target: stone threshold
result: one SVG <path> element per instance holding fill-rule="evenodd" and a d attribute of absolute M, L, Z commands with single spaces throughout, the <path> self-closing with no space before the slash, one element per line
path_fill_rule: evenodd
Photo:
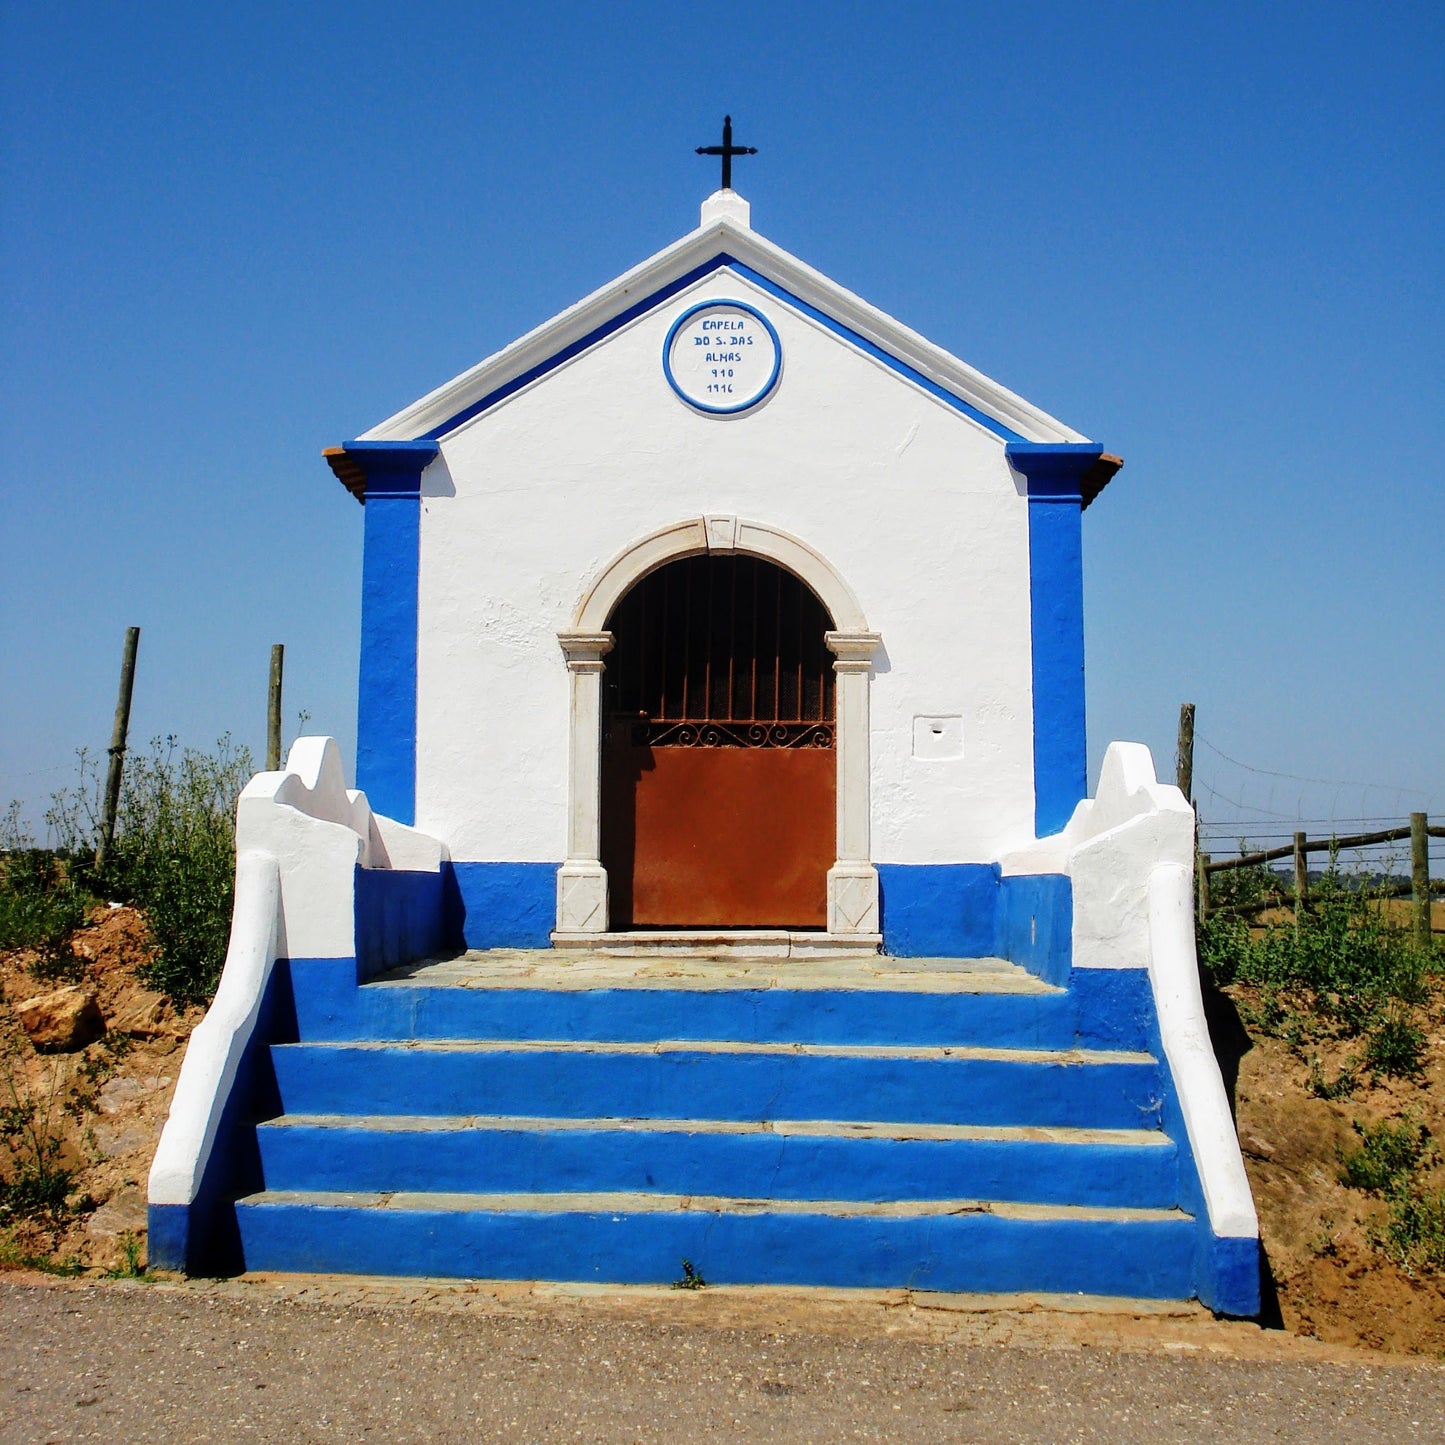
<path fill-rule="evenodd" d="M 449 958 L 423 960 L 390 970 L 369 980 L 365 988 L 442 987 L 477 989 L 536 989 L 569 993 L 602 989 L 686 990 L 872 991 L 902 993 L 954 993 L 1057 994 L 1063 990 L 1044 983 L 1018 965 L 999 958 L 893 958 L 879 954 L 840 954 L 811 958 L 779 957 L 776 953 L 754 956 L 719 955 L 702 949 L 664 953 L 615 955 L 580 948 L 475 950 Z"/>
<path fill-rule="evenodd" d="M 595 956 L 624 957 L 675 955 L 700 955 L 716 958 L 797 958 L 870 957 L 878 955 L 882 940 L 880 934 L 834 934 L 819 930 L 741 929 L 662 929 L 601 933 L 552 932 L 551 941 L 557 949 L 584 951 Z"/>

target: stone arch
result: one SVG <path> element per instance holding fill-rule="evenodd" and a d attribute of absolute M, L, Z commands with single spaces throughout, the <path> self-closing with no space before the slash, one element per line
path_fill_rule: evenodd
<path fill-rule="evenodd" d="M 704 552 L 743 553 L 769 560 L 798 576 L 820 599 L 835 624 L 824 638 L 835 659 L 837 760 L 837 860 L 828 875 L 828 937 L 847 949 L 876 948 L 879 942 L 878 878 L 871 860 L 869 777 L 869 683 L 872 656 L 882 637 L 869 630 L 861 604 L 840 573 L 814 548 L 782 530 L 730 516 L 708 515 L 661 528 L 628 546 L 599 573 L 578 604 L 571 629 L 557 634 L 570 675 L 568 853 L 558 875 L 555 943 L 585 945 L 608 931 L 607 878 L 600 860 L 600 770 L 602 673 L 613 639 L 605 627 L 619 601 L 645 576 L 669 562 Z"/>
<path fill-rule="evenodd" d="M 805 582 L 822 601 L 839 632 L 868 632 L 866 619 L 858 599 L 839 572 L 824 557 L 801 540 L 777 528 L 729 516 L 711 516 L 692 519 L 655 532 L 627 547 L 604 568 L 580 603 L 574 615 L 573 628 L 578 633 L 600 632 L 623 596 L 646 575 L 673 560 L 705 552 L 739 552 L 773 561 Z"/>

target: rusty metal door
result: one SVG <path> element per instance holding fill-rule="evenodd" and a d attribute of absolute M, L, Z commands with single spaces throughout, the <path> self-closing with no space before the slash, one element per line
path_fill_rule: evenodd
<path fill-rule="evenodd" d="M 833 662 L 823 640 L 830 621 L 819 599 L 795 576 L 759 558 L 705 555 L 672 562 L 642 580 L 619 604 L 608 625 L 615 638 L 605 674 L 602 773 L 602 860 L 608 872 L 612 927 L 822 928 L 826 926 L 826 875 L 835 858 L 836 772 Z"/>

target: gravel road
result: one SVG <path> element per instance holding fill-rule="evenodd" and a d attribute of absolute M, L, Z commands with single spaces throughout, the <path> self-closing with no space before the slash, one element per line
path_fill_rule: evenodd
<path fill-rule="evenodd" d="M 777 1294 L 740 1301 L 724 1292 L 580 1295 L 369 1288 L 334 1282 L 137 1285 L 64 1283 L 13 1274 L 0 1277 L 0 1440 L 7 1442 L 136 1441 L 597 1441 L 618 1442 L 907 1440 L 912 1445 L 940 1442 L 1310 1442 L 1433 1442 L 1445 1439 L 1445 1367 L 1349 1353 L 1202 1317 L 1113 1320 L 1036 1311 L 932 1312 L 887 1299 L 853 1302 Z"/>

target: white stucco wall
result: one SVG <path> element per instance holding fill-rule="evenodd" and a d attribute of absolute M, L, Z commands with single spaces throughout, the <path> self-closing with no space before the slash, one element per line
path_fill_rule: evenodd
<path fill-rule="evenodd" d="M 663 526 L 707 513 L 733 514 L 793 533 L 823 554 L 849 583 L 883 642 L 871 691 L 873 858 L 879 862 L 986 862 L 1034 837 L 1027 508 L 996 436 L 734 273 L 703 281 L 447 437 L 422 486 L 416 822 L 461 860 L 559 861 L 566 852 L 568 676 L 555 634 L 569 626 L 591 580 L 626 546 Z M 672 394 L 659 360 L 668 326 L 686 308 L 708 298 L 742 299 L 767 314 L 781 336 L 784 358 L 780 385 L 752 414 L 724 419 L 699 415 Z M 964 756 L 939 762 L 913 758 L 914 717 L 961 715 Z"/>

